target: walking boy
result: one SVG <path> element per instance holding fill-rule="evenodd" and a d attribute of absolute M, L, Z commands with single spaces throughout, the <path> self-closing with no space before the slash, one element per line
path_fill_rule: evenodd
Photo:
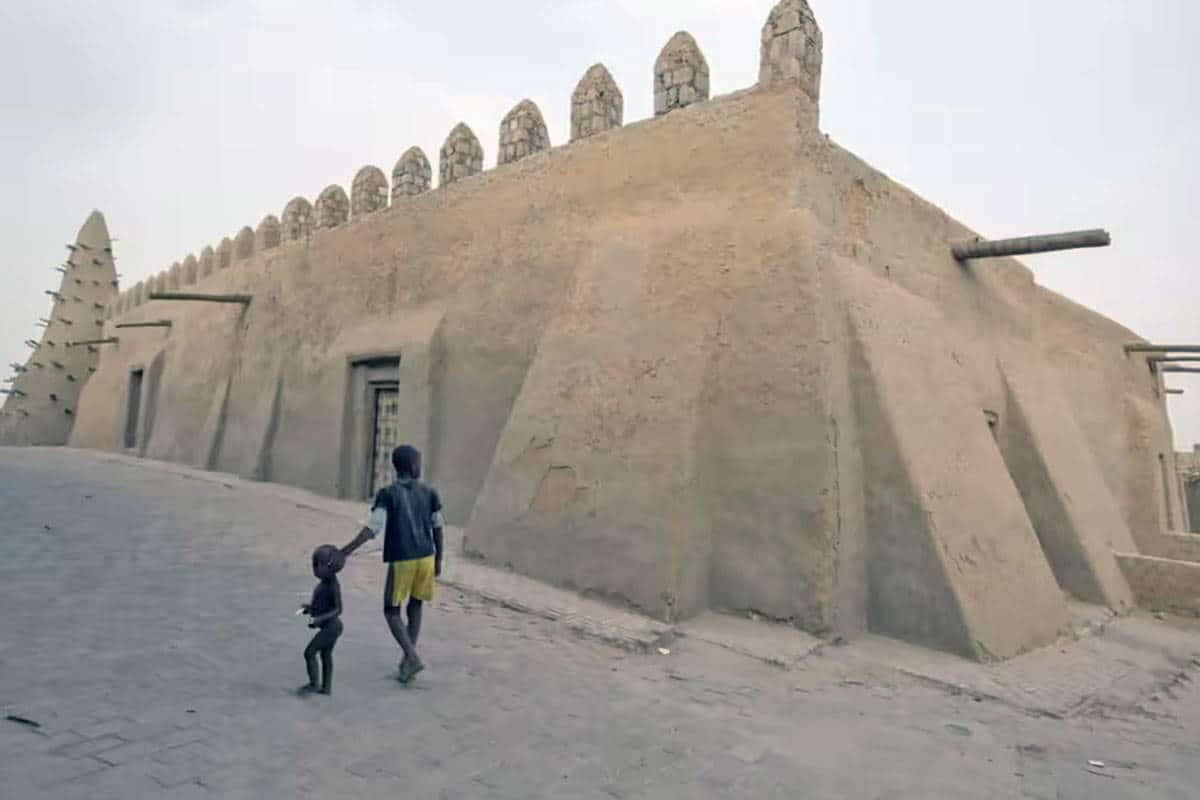
<path fill-rule="evenodd" d="M 347 557 L 367 541 L 384 532 L 383 559 L 386 565 L 384 597 L 384 614 L 389 628 L 404 655 L 399 667 L 399 680 L 406 684 L 425 667 L 415 649 L 422 622 L 423 604 L 433 600 L 436 575 L 440 577 L 444 550 L 444 526 L 441 501 L 435 489 L 420 481 L 421 457 L 417 448 L 402 444 L 391 453 L 396 481 L 376 494 L 369 522 L 342 551 Z M 402 616 L 401 607 L 407 598 L 407 624 Z"/>

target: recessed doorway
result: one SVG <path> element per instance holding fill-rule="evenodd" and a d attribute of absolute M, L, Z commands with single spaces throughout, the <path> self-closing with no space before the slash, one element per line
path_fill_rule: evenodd
<path fill-rule="evenodd" d="M 391 461 L 391 452 L 400 444 L 399 419 L 399 388 L 397 383 L 380 383 L 371 384 L 374 398 L 373 407 L 373 424 L 372 463 L 370 469 L 371 480 L 368 496 L 373 496 L 378 490 L 387 486 L 392 482 L 393 467 Z"/>
<path fill-rule="evenodd" d="M 124 432 L 124 445 L 126 449 L 131 449 L 137 446 L 138 425 L 139 423 L 144 370 L 140 369 L 131 370 L 129 377 L 126 418 Z"/>

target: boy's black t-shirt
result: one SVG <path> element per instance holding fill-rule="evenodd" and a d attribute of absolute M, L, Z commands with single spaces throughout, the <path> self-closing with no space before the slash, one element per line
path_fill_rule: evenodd
<path fill-rule="evenodd" d="M 398 480 L 390 486 L 380 490 L 376 496 L 373 508 L 383 508 L 388 512 L 383 551 L 383 561 L 388 562 L 403 561 L 424 558 L 434 555 L 433 523 L 434 515 L 442 510 L 442 504 L 436 490 L 420 481 L 412 480 Z"/>
<path fill-rule="evenodd" d="M 334 610 L 339 604 L 340 586 L 336 577 L 320 581 L 314 590 L 309 611 L 310 616 L 316 617 Z"/>

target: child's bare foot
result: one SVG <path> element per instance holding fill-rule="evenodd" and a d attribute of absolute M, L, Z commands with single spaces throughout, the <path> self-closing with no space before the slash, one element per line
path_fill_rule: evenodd
<path fill-rule="evenodd" d="M 425 666 L 423 662 L 417 657 L 412 659 L 406 659 L 402 664 L 399 679 L 402 683 L 407 684 L 419 673 L 424 670 Z"/>
<path fill-rule="evenodd" d="M 297 689 L 296 693 L 301 696 L 306 696 L 320 691 L 318 686 L 311 684 L 305 684 Z"/>
<path fill-rule="evenodd" d="M 326 695 L 331 695 L 331 689 L 327 687 L 324 687 L 319 690 L 319 694 Z"/>

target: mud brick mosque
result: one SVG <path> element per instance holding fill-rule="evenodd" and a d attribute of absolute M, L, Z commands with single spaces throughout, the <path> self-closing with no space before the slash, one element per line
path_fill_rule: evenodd
<path fill-rule="evenodd" d="M 622 93 L 603 64 L 588 68 L 571 98 L 571 142 L 552 144 L 537 104 L 522 99 L 500 123 L 495 167 L 485 170 L 485 148 L 466 123 L 451 130 L 434 166 L 420 148 L 405 150 L 390 173 L 364 165 L 349 183 L 303 198 L 131 287 L 119 287 L 104 217 L 93 212 L 70 247 L 44 331 L 7 385 L 0 441 L 11 444 L 66 444 L 194 465 L 346 498 L 364 498 L 391 476 L 385 454 L 402 439 L 417 445 L 471 556 L 673 621 L 710 609 L 754 612 L 827 637 L 876 632 L 977 659 L 1003 659 L 1050 642 L 1069 628 L 1068 602 L 1200 612 L 1200 536 L 1188 533 L 1186 493 L 1176 470 L 1162 374 L 1171 351 L 1037 284 L 1030 270 L 944 213 L 829 140 L 819 129 L 822 33 L 805 0 L 782 0 L 763 25 L 759 82 L 743 91 L 711 99 L 708 66 L 697 42 L 684 31 L 669 39 L 654 66 L 655 118 L 625 125 Z"/>

